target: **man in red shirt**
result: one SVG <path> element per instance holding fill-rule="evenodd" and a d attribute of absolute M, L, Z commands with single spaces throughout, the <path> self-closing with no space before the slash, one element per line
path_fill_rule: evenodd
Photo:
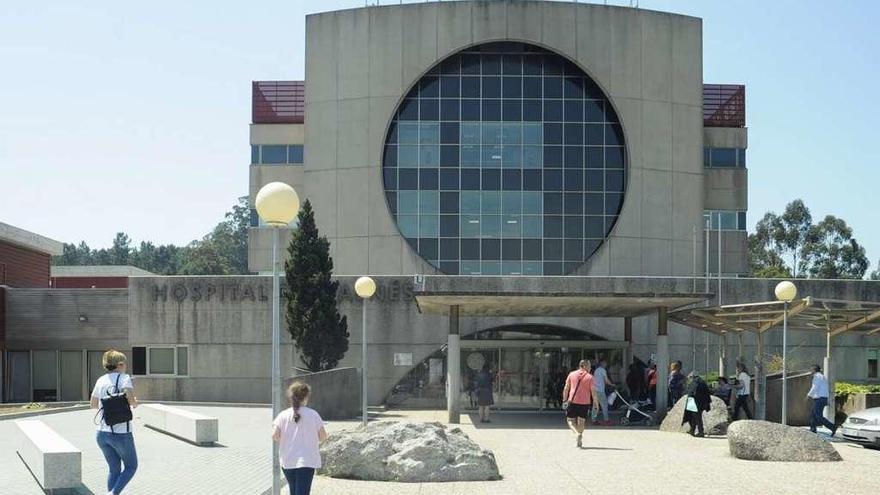
<path fill-rule="evenodd" d="M 562 397 L 563 401 L 567 404 L 566 415 L 570 427 L 577 435 L 577 447 L 582 447 L 582 435 L 585 428 L 586 419 L 589 414 L 591 403 L 594 409 L 598 409 L 598 400 L 593 389 L 593 377 L 590 373 L 590 362 L 586 360 L 580 360 L 578 369 L 571 372 L 566 379 Z"/>

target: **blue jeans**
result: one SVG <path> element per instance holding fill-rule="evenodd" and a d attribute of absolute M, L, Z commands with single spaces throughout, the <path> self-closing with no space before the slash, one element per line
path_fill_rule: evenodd
<path fill-rule="evenodd" d="M 307 468 L 288 469 L 283 469 L 284 474 L 288 482 L 290 495 L 310 495 L 311 486 L 315 470 L 314 468 Z"/>
<path fill-rule="evenodd" d="M 123 489 L 130 481 L 136 472 L 138 465 L 137 455 L 132 433 L 114 433 L 99 431 L 97 435 L 97 442 L 105 458 L 109 468 L 109 474 L 107 484 L 107 489 L 117 495 L 121 493 Z M 120 467 L 124 464 L 124 470 Z"/>
<path fill-rule="evenodd" d="M 824 409 L 827 405 L 828 400 L 826 397 L 814 398 L 811 412 L 810 427 L 811 432 L 815 433 L 817 430 L 817 424 L 821 424 L 830 430 L 834 433 L 836 425 L 824 417 L 823 412 Z"/>

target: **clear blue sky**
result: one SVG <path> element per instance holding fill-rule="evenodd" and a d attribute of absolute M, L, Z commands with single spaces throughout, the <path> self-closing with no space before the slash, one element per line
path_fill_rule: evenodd
<path fill-rule="evenodd" d="M 94 247 L 107 246 L 116 231 L 126 231 L 136 240 L 184 244 L 206 233 L 248 188 L 250 80 L 304 78 L 304 13 L 363 6 L 364 1 L 188 2 L 112 3 L 75 0 L 36 2 L 8 0 L 0 13 L 0 184 L 0 220 L 68 242 L 84 240 Z M 640 7 L 694 15 L 704 19 L 704 81 L 747 84 L 747 123 L 749 127 L 750 226 L 769 210 L 780 212 L 788 201 L 801 197 L 817 219 L 829 213 L 845 218 L 866 248 L 874 269 L 880 256 L 880 216 L 877 205 L 880 182 L 880 164 L 874 152 L 880 118 L 880 71 L 878 67 L 880 3 L 870 0 L 841 2 L 780 0 L 773 1 L 641 0 Z"/>

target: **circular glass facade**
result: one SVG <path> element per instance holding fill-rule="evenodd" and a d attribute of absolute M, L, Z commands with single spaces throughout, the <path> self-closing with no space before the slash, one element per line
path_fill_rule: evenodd
<path fill-rule="evenodd" d="M 385 140 L 383 176 L 387 202 L 401 233 L 423 258 L 447 275 L 559 275 L 571 273 L 593 254 L 614 226 L 623 202 L 626 177 L 625 141 L 618 118 L 607 98 L 590 77 L 564 57 L 532 45 L 506 42 L 475 46 L 442 60 L 420 79 L 397 109 Z"/>

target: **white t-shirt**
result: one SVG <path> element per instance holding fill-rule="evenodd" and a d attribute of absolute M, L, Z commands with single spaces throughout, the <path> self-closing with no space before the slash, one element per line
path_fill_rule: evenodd
<path fill-rule="evenodd" d="M 321 468 L 321 459 L 319 451 L 319 432 L 324 425 L 320 415 L 314 410 L 303 405 L 299 410 L 300 418 L 298 422 L 294 422 L 294 412 L 292 407 L 284 410 L 274 419 L 273 424 L 280 432 L 279 448 L 281 464 L 283 469 L 314 468 Z"/>
<path fill-rule="evenodd" d="M 130 375 L 126 374 L 120 375 L 116 371 L 102 376 L 97 380 L 91 396 L 99 400 L 99 410 L 98 415 L 100 422 L 97 429 L 104 432 L 123 433 L 130 432 L 133 426 L 132 422 L 108 426 L 104 421 L 100 404 L 100 400 L 108 396 L 108 392 L 112 395 L 119 395 L 123 393 L 127 390 L 133 390 L 133 384 Z M 119 375 L 119 390 L 116 390 L 116 383 Z"/>
<path fill-rule="evenodd" d="M 750 395 L 750 379 L 749 375 L 745 372 L 741 372 L 737 375 L 737 379 L 742 386 L 743 387 L 737 390 L 737 395 L 740 396 Z"/>

